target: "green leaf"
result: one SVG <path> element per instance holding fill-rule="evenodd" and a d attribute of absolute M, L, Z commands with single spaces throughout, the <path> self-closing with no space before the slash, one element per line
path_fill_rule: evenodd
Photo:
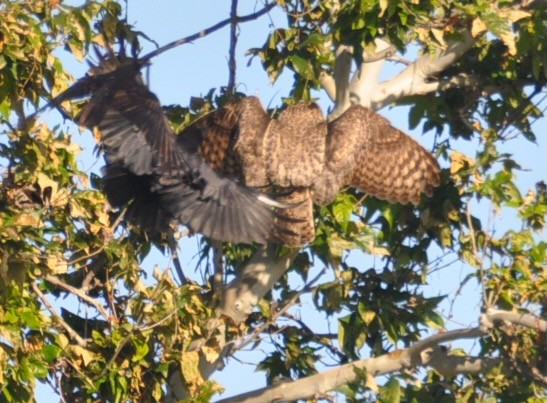
<path fill-rule="evenodd" d="M 52 344 L 50 344 L 43 347 L 42 352 L 44 359 L 47 363 L 51 363 L 55 361 L 56 359 L 60 357 L 60 354 L 62 350 L 57 346 Z"/>
<path fill-rule="evenodd" d="M 409 127 L 410 129 L 414 129 L 417 127 L 424 115 L 426 103 L 423 101 L 418 100 L 410 110 L 409 117 Z"/>
<path fill-rule="evenodd" d="M 314 46 L 323 44 L 325 40 L 325 38 L 321 35 L 317 33 L 313 33 L 307 37 L 301 44 L 298 48 L 306 48 L 310 46 Z"/>
<path fill-rule="evenodd" d="M 311 62 L 296 54 L 290 57 L 290 60 L 294 69 L 299 75 L 308 80 L 315 80 L 315 76 L 313 68 Z"/>
<path fill-rule="evenodd" d="M 438 330 L 442 330 L 444 327 L 444 321 L 441 316 L 436 313 L 431 311 L 427 313 L 424 320 L 424 324 L 425 324 L 429 327 Z"/>
<path fill-rule="evenodd" d="M 396 378 L 391 378 L 386 384 L 386 385 L 381 388 L 379 402 L 384 403 L 400 403 L 402 394 L 401 389 L 399 382 Z"/>
<path fill-rule="evenodd" d="M 368 326 L 375 318 L 376 316 L 376 312 L 368 309 L 363 302 L 359 302 L 358 307 L 358 311 L 360 316 L 364 323 L 364 324 Z"/>
<path fill-rule="evenodd" d="M 150 350 L 148 345 L 145 341 L 138 339 L 134 339 L 133 342 L 132 342 L 135 348 L 135 352 L 131 358 L 132 362 L 138 362 L 145 358 L 147 354 L 148 354 Z"/>

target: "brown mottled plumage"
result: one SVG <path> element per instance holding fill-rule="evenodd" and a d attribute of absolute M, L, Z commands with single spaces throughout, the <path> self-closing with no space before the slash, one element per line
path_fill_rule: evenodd
<path fill-rule="evenodd" d="M 439 164 L 433 156 L 409 136 L 392 126 L 388 120 L 371 110 L 360 106 L 353 106 L 333 121 L 328 123 L 317 105 L 312 103 L 302 103 L 286 108 L 275 120 L 269 117 L 256 97 L 248 97 L 227 105 L 201 119 L 178 136 L 181 143 L 198 142 L 200 156 L 219 173 L 235 177 L 243 181 L 246 186 L 269 188 L 272 184 L 281 191 L 293 190 L 281 199 L 286 202 L 301 203 L 292 208 L 282 210 L 276 219 L 276 238 L 290 246 L 300 246 L 313 240 L 315 235 L 312 202 L 323 205 L 332 202 L 341 188 L 348 186 L 355 187 L 379 198 L 393 202 L 418 204 L 423 193 L 431 197 L 433 188 L 439 185 Z"/>

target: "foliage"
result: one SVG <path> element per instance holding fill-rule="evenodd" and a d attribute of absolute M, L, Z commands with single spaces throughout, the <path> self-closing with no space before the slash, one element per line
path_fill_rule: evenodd
<path fill-rule="evenodd" d="M 534 189 L 519 188 L 520 165 L 506 150 L 509 143 L 537 140 L 531 124 L 542 115 L 537 99 L 547 83 L 547 8 L 520 8 L 507 1 L 307 1 L 276 1 L 287 17 L 287 27 L 273 29 L 261 46 L 250 50 L 251 56 L 258 56 L 273 82 L 287 69 L 295 74 L 285 104 L 308 100 L 321 88 L 323 75 L 333 73 L 336 45 L 352 45 L 357 66 L 374 53 L 373 40 L 382 36 L 403 53 L 417 47 L 434 55 L 446 48 L 447 42 L 461 38 L 461 30 L 469 28 L 477 43 L 444 73 L 445 77 L 473 76 L 472 86 L 399 99 L 396 104 L 410 106 L 409 124 L 435 137 L 435 152 L 445 167 L 440 187 L 417 207 L 390 204 L 352 191 L 341 193 L 332 205 L 316 208 L 317 238 L 298 254 L 291 267 L 245 324 L 237 325 L 215 317 L 216 296 L 210 282 L 177 284 L 170 272 L 157 269 L 145 283 L 142 262 L 153 246 L 143 235 L 120 222 L 120 213 L 111 211 L 99 189 L 101 180 L 79 170 L 76 159 L 79 149 L 67 131 L 28 119 L 29 112 L 67 87 L 71 80 L 58 54 L 84 60 L 92 44 L 114 44 L 121 36 L 137 50 L 140 34 L 123 20 L 121 1 L 99 0 L 77 7 L 53 1 L 8 1 L 0 4 L 0 115 L 3 125 L 0 148 L 2 178 L 0 197 L 0 389 L 3 401 L 32 400 L 37 381 L 50 383 L 66 400 L 91 401 L 161 400 L 169 374 L 180 368 L 190 396 L 205 402 L 222 387 L 201 377 L 198 367 L 200 357 L 215 363 L 228 341 L 252 340 L 255 347 L 270 340 L 273 347 L 256 367 L 266 372 L 269 383 L 281 378 L 300 378 L 316 373 L 324 356 L 334 365 L 384 354 L 400 346 L 410 346 L 427 332 L 443 329 L 444 323 L 436 308 L 447 296 L 427 297 L 424 290 L 430 272 L 452 255 L 474 268 L 473 276 L 483 286 L 484 306 L 545 314 L 547 282 L 547 242 L 543 239 L 547 206 L 545 183 L 539 181 Z M 387 401 L 485 401 L 489 399 L 532 400 L 545 394 L 545 387 L 531 372 L 547 355 L 537 332 L 502 326 L 481 342 L 481 355 L 500 355 L 514 364 L 509 368 L 497 368 L 482 377 L 466 375 L 447 380 L 431 369 L 424 375 L 405 371 L 394 376 L 380 389 L 365 374 L 339 391 L 349 398 Z M 194 99 L 188 108 L 168 107 L 168 115 L 177 131 L 227 99 L 227 92 L 212 90 L 206 97 Z M 337 333 L 318 334 L 289 308 L 310 295 L 316 310 L 326 319 L 338 321 Z M 521 225 L 493 234 L 487 220 L 472 211 L 473 202 L 491 205 L 492 211 L 516 216 Z M 256 246 L 223 245 L 226 274 L 231 277 L 251 258 Z M 360 251 L 377 257 L 372 268 L 348 263 L 348 251 Z M 308 284 L 312 265 L 325 267 L 333 280 Z M 84 306 L 75 313 L 47 301 L 64 304 L 67 298 Z M 476 155 L 466 155 L 457 148 L 462 141 L 476 146 Z M 201 259 L 206 261 L 211 247 L 205 239 Z M 308 285 L 300 293 L 293 274 Z M 65 105 L 70 114 L 78 105 Z"/>

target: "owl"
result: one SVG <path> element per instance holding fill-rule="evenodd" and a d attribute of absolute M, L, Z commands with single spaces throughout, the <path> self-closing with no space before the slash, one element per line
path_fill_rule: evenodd
<path fill-rule="evenodd" d="M 238 180 L 247 186 L 268 191 L 275 187 L 281 201 L 293 206 L 282 210 L 276 215 L 274 228 L 275 238 L 285 245 L 297 247 L 313 241 L 315 234 L 313 204 L 325 205 L 331 203 L 342 188 L 353 187 L 384 200 L 392 202 L 418 204 L 423 194 L 431 196 L 434 188 L 440 184 L 440 167 L 434 156 L 409 136 L 392 126 L 388 120 L 370 109 L 356 105 L 352 106 L 336 119 L 329 123 L 315 103 L 301 103 L 287 107 L 275 118 L 269 117 L 257 97 L 247 97 L 231 103 L 207 115 L 179 134 L 177 142 L 182 145 L 192 144 L 192 148 L 217 174 Z"/>
<path fill-rule="evenodd" d="M 79 124 L 100 130 L 100 145 L 105 155 L 103 189 L 111 205 L 124 210 L 126 220 L 150 233 L 160 233 L 167 230 L 173 221 L 213 239 L 234 242 L 279 243 L 297 248 L 312 241 L 315 235 L 313 204 L 328 205 L 344 187 L 354 187 L 379 198 L 393 202 L 418 204 L 423 194 L 430 196 L 434 187 L 438 186 L 440 169 L 436 159 L 413 139 L 391 125 L 389 121 L 370 109 L 355 105 L 329 123 L 315 103 L 301 103 L 289 106 L 274 119 L 266 112 L 256 97 L 247 97 L 230 103 L 206 115 L 177 135 L 172 130 L 157 97 L 144 85 L 140 71 L 143 62 L 125 57 L 104 58 L 89 73 L 51 103 L 57 106 L 66 99 L 86 96 L 87 100 L 76 119 Z"/>

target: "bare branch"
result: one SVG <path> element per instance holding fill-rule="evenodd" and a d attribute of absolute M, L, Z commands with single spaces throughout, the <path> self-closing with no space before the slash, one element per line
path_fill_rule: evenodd
<path fill-rule="evenodd" d="M 334 70 L 334 77 L 336 94 L 335 99 L 336 105 L 334 111 L 331 113 L 332 119 L 341 114 L 336 111 L 344 111 L 350 106 L 349 87 L 349 83 L 352 61 L 352 48 L 341 44 L 336 50 Z"/>
<path fill-rule="evenodd" d="M 400 63 L 409 66 L 412 62 L 407 59 L 404 58 L 397 55 L 393 55 L 388 57 L 387 56 L 386 60 L 391 61 L 396 63 Z"/>
<path fill-rule="evenodd" d="M 172 42 L 157 49 L 147 54 L 139 60 L 146 61 L 168 50 L 206 36 L 234 22 L 233 17 L 230 17 L 217 23 L 208 28 L 196 33 Z M 265 7 L 257 12 L 236 18 L 235 23 L 241 23 L 254 20 L 267 13 L 275 7 L 277 3 L 273 2 L 265 5 Z"/>
<path fill-rule="evenodd" d="M 441 343 L 462 339 L 472 339 L 480 337 L 484 335 L 485 333 L 484 329 L 478 328 L 460 329 L 436 334 L 429 337 L 418 342 L 409 348 L 408 347 L 409 354 L 415 355 L 420 353 L 425 350 L 433 347 Z"/>
<path fill-rule="evenodd" d="M 377 53 L 371 55 L 363 51 L 361 68 L 356 72 L 350 82 L 350 76 L 353 57 L 353 48 L 346 45 L 339 45 L 335 51 L 335 63 L 333 77 L 325 73 L 320 76 L 320 81 L 329 96 L 336 104 L 334 109 L 329 116 L 330 121 L 334 119 L 344 112 L 354 100 L 356 94 L 353 88 L 356 86 L 366 86 L 373 82 L 375 86 L 379 74 L 386 58 L 392 57 L 396 49 L 395 47 L 382 39 L 375 39 Z"/>
<path fill-rule="evenodd" d="M 282 256 L 277 256 L 277 247 L 270 245 L 269 246 L 261 248 L 241 271 L 236 279 L 227 285 L 224 295 L 218 309 L 219 314 L 223 314 L 230 317 L 236 323 L 240 323 L 244 321 L 265 294 L 270 291 L 273 286 L 285 272 L 298 252 L 298 249 L 293 249 Z"/>
<path fill-rule="evenodd" d="M 90 297 L 84 292 L 82 290 L 65 283 L 56 277 L 50 274 L 49 274 L 44 277 L 47 281 L 75 295 L 85 302 L 92 306 L 109 322 L 111 321 L 111 317 L 100 303 L 98 303 L 95 299 Z"/>
<path fill-rule="evenodd" d="M 367 87 L 361 86 L 356 89 L 361 104 L 368 105 L 377 110 L 403 97 L 437 91 L 440 87 L 435 83 L 430 83 L 429 79 L 449 67 L 460 57 L 472 47 L 476 40 L 465 30 L 460 41 L 449 42 L 446 48 L 435 55 L 426 54 L 421 56 L 413 63 L 409 65 L 400 73 L 389 80 L 378 84 L 374 91 L 367 90 Z"/>
<path fill-rule="evenodd" d="M 229 57 L 228 67 L 229 69 L 229 79 L 227 88 L 227 92 L 229 96 L 233 96 L 235 94 L 236 80 L 236 57 L 235 55 L 238 36 L 237 34 L 238 22 L 237 17 L 238 19 L 237 12 L 238 0 L 232 0 L 231 4 L 230 19 L 231 17 L 230 28 L 230 34 Z"/>
<path fill-rule="evenodd" d="M 504 361 L 501 357 L 477 357 L 454 355 L 449 354 L 449 350 L 441 346 L 437 346 L 429 350 L 423 351 L 423 358 L 424 364 L 432 367 L 445 377 L 452 377 L 462 373 L 469 374 L 485 374 Z"/>
<path fill-rule="evenodd" d="M 438 334 L 425 339 L 420 342 L 423 348 L 419 351 L 415 346 L 408 349 L 398 350 L 378 357 L 357 361 L 343 365 L 331 370 L 304 378 L 296 381 L 284 383 L 263 388 L 219 401 L 219 402 L 244 402 L 249 403 L 254 402 L 295 400 L 313 398 L 357 379 L 358 375 L 355 369 L 366 370 L 367 375 L 377 376 L 395 372 L 408 368 L 414 368 L 418 366 L 427 365 L 427 360 L 431 361 L 431 356 L 420 354 L 432 345 L 436 345 L 440 343 L 462 337 L 482 335 L 484 333 L 478 328 L 473 329 L 464 329 Z"/>
<path fill-rule="evenodd" d="M 32 288 L 34 292 L 39 298 L 50 313 L 53 318 L 66 330 L 70 337 L 74 339 L 78 345 L 82 347 L 86 347 L 87 343 L 72 327 L 67 324 L 64 320 L 56 311 L 49 301 L 41 291 L 38 286 L 34 283 L 32 283 Z"/>
<path fill-rule="evenodd" d="M 465 76 L 460 76 L 440 81 L 431 79 L 451 65 L 474 45 L 475 40 L 468 31 L 463 31 L 461 40 L 448 43 L 446 48 L 435 55 L 426 54 L 421 56 L 413 63 L 409 63 L 403 71 L 389 80 L 379 83 L 378 79 L 386 58 L 395 58 L 393 46 L 384 40 L 379 38 L 375 40 L 377 53 L 372 56 L 366 54 L 362 55 L 364 61 L 354 75 L 349 86 L 350 101 L 377 110 L 403 97 L 420 94 L 424 94 L 464 85 L 471 85 L 475 83 L 471 77 Z M 343 112 L 343 108 L 335 108 L 330 118 L 334 118 Z M 332 92 L 326 85 L 331 85 L 328 79 L 323 79 L 322 84 L 331 96 Z"/>
<path fill-rule="evenodd" d="M 396 350 L 388 354 L 343 365 L 331 370 L 291 382 L 284 383 L 263 388 L 225 399 L 218 402 L 246 402 L 281 401 L 303 399 L 311 399 L 343 385 L 356 380 L 358 376 L 355 369 L 366 370 L 367 375 L 378 376 L 400 371 L 404 369 L 422 366 L 431 366 L 447 377 L 463 373 L 472 374 L 486 373 L 504 361 L 501 357 L 479 357 L 450 355 L 449 350 L 439 345 L 454 340 L 482 337 L 487 334 L 488 329 L 493 326 L 492 321 L 505 321 L 543 331 L 547 330 L 547 321 L 532 316 L 497 310 L 490 310 L 485 314 L 481 316 L 481 327 L 465 329 L 459 329 L 438 334 L 425 338 L 409 348 L 401 350 Z"/>
<path fill-rule="evenodd" d="M 382 50 L 378 51 L 374 54 L 363 53 L 363 58 L 362 63 L 370 63 L 383 60 L 384 59 L 389 59 L 393 58 L 397 48 L 393 45 L 389 45 L 386 41 L 381 40 L 390 46 L 384 48 L 384 46 L 379 46 Z M 380 44 L 378 42 L 377 46 Z"/>
<path fill-rule="evenodd" d="M 378 85 L 378 78 L 384 66 L 385 58 L 381 58 L 367 63 L 363 63 L 353 76 L 350 86 L 350 95 L 352 99 L 352 102 L 358 103 L 364 106 L 370 107 L 371 94 L 375 92 Z M 377 38 L 375 42 L 377 54 L 382 54 L 387 51 L 391 51 L 392 45 L 383 39 Z M 363 59 L 367 58 L 367 54 L 363 54 Z"/>
<path fill-rule="evenodd" d="M 474 77 L 466 74 L 460 74 L 458 75 L 447 79 L 436 81 L 428 81 L 421 84 L 414 95 L 431 93 L 438 91 L 445 91 L 452 88 L 473 87 L 479 84 L 478 80 Z"/>
<path fill-rule="evenodd" d="M 499 321 L 503 321 L 518 325 L 527 327 L 542 332 L 547 332 L 547 321 L 535 316 L 528 314 L 522 314 L 515 312 L 504 311 L 504 310 L 489 309 L 486 313 L 486 318 L 492 322 Z"/>
<path fill-rule="evenodd" d="M 330 99 L 334 102 L 336 99 L 336 86 L 334 78 L 329 74 L 324 71 L 320 73 L 319 80 L 321 84 L 321 85 L 326 92 Z"/>

